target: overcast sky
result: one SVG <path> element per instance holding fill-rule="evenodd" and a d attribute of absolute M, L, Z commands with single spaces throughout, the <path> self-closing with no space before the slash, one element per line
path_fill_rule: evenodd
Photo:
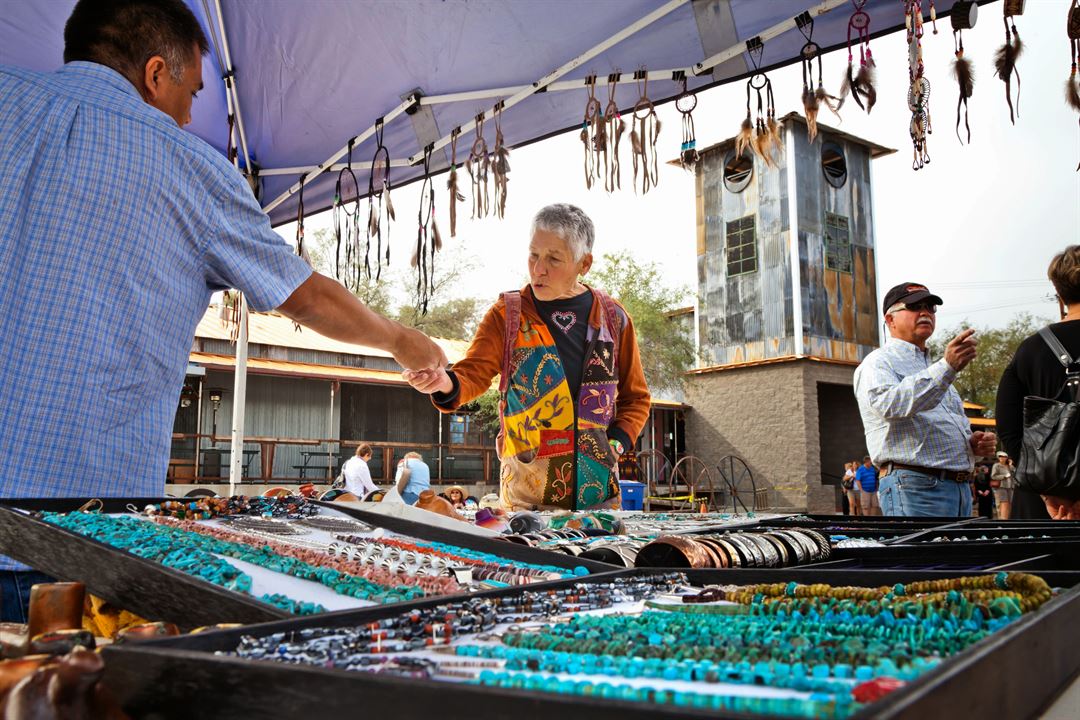
<path fill-rule="evenodd" d="M 1022 82 L 1019 120 L 1011 126 L 1002 82 L 993 75 L 992 54 L 1004 39 L 1000 2 L 981 7 L 976 28 L 964 34 L 965 55 L 975 63 L 976 85 L 970 104 L 971 146 L 961 146 L 954 132 L 957 89 L 952 70 L 953 40 L 948 18 L 938 22 L 939 34 L 924 37 L 925 72 L 932 85 L 930 104 L 934 130 L 928 145 L 932 164 L 914 173 L 906 104 L 907 58 L 903 32 L 871 42 L 878 70 L 878 103 L 869 117 L 849 100 L 842 112 L 842 123 L 824 109 L 820 121 L 899 152 L 873 162 L 879 300 L 890 286 L 905 281 L 921 281 L 944 298 L 938 326 L 951 327 L 963 321 L 982 326 L 1002 326 L 1019 311 L 1058 318 L 1045 270 L 1052 255 L 1080 238 L 1080 129 L 1076 114 L 1064 104 L 1064 85 L 1071 66 L 1064 24 L 1069 3 L 1062 0 L 1028 0 L 1026 13 L 1015 22 L 1027 47 L 1018 64 Z M 468 220 L 468 202 L 459 205 L 458 237 L 449 241 L 445 174 L 436 186 L 440 228 L 448 243 L 477 258 L 480 268 L 457 293 L 494 300 L 500 291 L 524 285 L 529 224 L 534 211 L 551 202 L 571 202 L 585 209 L 597 225 L 596 255 L 626 248 L 642 261 L 661 264 L 670 285 L 696 288 L 696 223 L 693 175 L 663 163 L 658 187 L 641 198 L 630 189 L 630 156 L 623 154 L 623 191 L 612 194 L 584 188 L 581 143 L 574 132 L 512 151 L 506 219 Z M 739 82 L 702 92 L 694 115 L 699 149 L 735 135 L 745 114 L 745 83 Z M 797 65 L 771 73 L 778 116 L 801 110 L 801 71 Z M 414 237 L 419 183 L 395 190 L 396 238 Z M 660 158 L 675 159 L 681 140 L 678 114 L 671 105 L 661 108 Z M 824 56 L 825 87 L 836 95 L 846 63 L 845 50 Z M 330 212 L 308 219 L 307 232 L 330 225 Z M 294 226 L 279 228 L 291 242 Z M 408 257 L 401 239 L 396 258 Z M 608 68 L 589 68 L 604 75 Z"/>

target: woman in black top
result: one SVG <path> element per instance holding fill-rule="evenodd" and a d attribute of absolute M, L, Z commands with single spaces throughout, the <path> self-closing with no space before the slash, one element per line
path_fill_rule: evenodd
<path fill-rule="evenodd" d="M 1023 434 L 1023 402 L 1025 396 L 1030 395 L 1052 398 L 1057 396 L 1065 380 L 1065 369 L 1039 334 L 1024 339 L 1001 378 L 996 399 L 997 433 L 1010 457 L 1020 458 Z M 1051 324 L 1050 329 L 1074 359 L 1080 357 L 1080 245 L 1072 245 L 1053 258 L 1047 273 L 1056 290 L 1062 314 L 1062 322 Z M 1080 519 L 1080 498 L 1042 498 L 1038 494 L 1016 488 L 1010 518 L 1027 519 L 1050 519 L 1048 508 L 1054 509 L 1057 519 Z"/>
<path fill-rule="evenodd" d="M 993 519 L 995 500 L 990 483 L 990 475 L 986 466 L 982 464 L 975 465 L 973 484 L 973 488 L 974 498 L 979 516 L 988 519 Z"/>

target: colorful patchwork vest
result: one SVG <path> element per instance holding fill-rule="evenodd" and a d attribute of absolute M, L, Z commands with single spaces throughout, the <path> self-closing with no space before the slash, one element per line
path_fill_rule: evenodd
<path fill-rule="evenodd" d="M 496 442 L 501 462 L 501 494 L 503 503 L 512 509 L 561 508 L 576 510 L 617 505 L 619 498 L 617 459 L 608 442 L 607 429 L 614 416 L 618 379 L 618 341 L 626 319 L 620 308 L 603 292 L 593 289 L 594 302 L 600 302 L 603 321 L 598 329 L 589 325 L 583 376 L 578 397 L 572 399 L 564 369 L 550 331 L 543 322 L 521 315 L 521 292 L 504 293 L 506 328 L 500 387 L 501 432 Z"/>

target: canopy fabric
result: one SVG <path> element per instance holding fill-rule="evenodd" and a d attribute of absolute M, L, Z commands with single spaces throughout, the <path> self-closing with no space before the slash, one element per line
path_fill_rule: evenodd
<path fill-rule="evenodd" d="M 424 147 L 487 111 L 485 134 L 489 148 L 495 143 L 491 107 L 669 3 L 664 0 L 549 0 L 541 2 L 502 0 L 430 0 L 343 2 L 331 0 L 186 0 L 216 47 L 204 61 L 205 90 L 195 102 L 190 130 L 224 153 L 229 138 L 220 28 L 223 24 L 235 78 L 240 113 L 251 163 L 261 170 L 259 201 L 267 208 L 300 179 L 300 170 L 274 175 L 274 169 L 311 168 L 324 162 L 417 91 L 427 98 L 455 93 L 474 93 L 468 99 L 420 105 L 386 123 L 383 141 L 394 163 L 422 155 Z M 690 68 L 686 82 L 691 91 L 746 76 L 754 68 L 744 42 L 808 10 L 815 21 L 812 39 L 825 50 L 845 46 L 853 5 L 842 0 L 677 0 L 676 8 L 566 73 L 559 82 L 574 81 L 576 89 L 534 93 L 504 112 L 501 123 L 507 146 L 516 147 L 581 125 L 587 95 L 584 78 L 597 75 L 596 97 L 606 105 L 608 74 L 622 72 L 615 99 L 626 113 L 640 96 L 631 74 L 643 68 L 652 72 Z M 0 62 L 47 71 L 62 64 L 63 27 L 74 1 L 28 2 L 0 0 Z M 760 67 L 767 68 L 795 62 L 806 40 L 792 21 L 784 32 L 765 40 Z M 873 36 L 903 28 L 903 3 L 893 0 L 866 0 Z M 332 206 L 337 171 L 317 175 L 304 188 L 304 209 L 309 214 Z M 672 99 L 682 91 L 682 83 L 654 77 L 647 90 L 654 102 Z M 294 194 L 269 208 L 275 226 L 295 218 L 298 197 Z M 418 165 L 391 168 L 393 186 L 423 176 L 423 166 Z M 370 163 L 377 144 L 371 136 L 353 148 L 353 162 Z M 697 75 L 693 66 L 730 48 L 734 57 Z M 939 22 L 946 31 L 953 0 L 936 0 Z M 463 162 L 476 135 L 466 130 L 458 143 L 458 163 Z M 448 147 L 433 154 L 432 171 L 446 169 L 450 160 Z M 367 192 L 369 172 L 356 171 L 362 195 Z M 477 93 L 505 87 L 506 93 Z"/>

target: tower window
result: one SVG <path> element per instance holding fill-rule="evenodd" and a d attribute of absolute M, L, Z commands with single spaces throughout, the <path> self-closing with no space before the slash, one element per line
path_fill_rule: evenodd
<path fill-rule="evenodd" d="M 734 151 L 730 151 L 726 157 L 723 170 L 723 181 L 726 188 L 733 193 L 740 193 L 748 186 L 753 174 L 753 162 L 747 151 L 738 156 Z"/>
<path fill-rule="evenodd" d="M 826 212 L 824 225 L 825 229 L 825 269 L 848 273 L 852 273 L 852 256 L 850 244 L 849 223 L 847 217 L 832 213 Z"/>
<path fill-rule="evenodd" d="M 750 215 L 726 223 L 726 250 L 727 276 L 732 276 L 757 271 L 757 265 L 755 219 L 755 215 Z"/>
<path fill-rule="evenodd" d="M 822 169 L 826 180 L 830 185 L 838 189 L 845 185 L 847 177 L 846 161 L 843 150 L 839 145 L 833 142 L 825 142 L 822 147 L 821 154 Z"/>

